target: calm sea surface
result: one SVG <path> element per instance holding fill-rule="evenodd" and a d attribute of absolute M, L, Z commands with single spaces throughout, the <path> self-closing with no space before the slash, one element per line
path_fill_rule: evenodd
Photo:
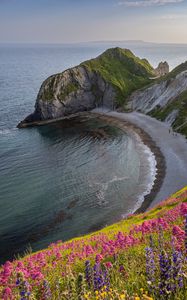
<path fill-rule="evenodd" d="M 138 186 L 140 182 L 140 171 L 141 159 L 134 141 L 130 136 L 96 119 L 84 120 L 74 120 L 73 122 L 23 130 L 16 129 L 16 124 L 27 115 L 32 112 L 37 93 L 43 80 L 52 74 L 78 64 L 82 61 L 96 56 L 109 47 L 119 46 L 130 48 L 135 54 L 146 58 L 155 66 L 162 60 L 167 60 L 172 68 L 187 59 L 187 46 L 181 45 L 161 45 L 123 44 L 119 43 L 111 44 L 95 43 L 91 44 L 69 45 L 0 45 L 0 262 L 12 258 L 15 254 L 23 252 L 30 246 L 35 250 L 46 247 L 49 243 L 60 239 L 64 240 L 91 231 L 114 221 L 135 209 L 138 198 Z M 105 132 L 105 137 L 95 134 L 95 132 Z"/>

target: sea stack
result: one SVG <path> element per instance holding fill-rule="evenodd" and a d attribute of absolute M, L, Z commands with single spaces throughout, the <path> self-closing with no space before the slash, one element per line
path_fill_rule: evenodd
<path fill-rule="evenodd" d="M 158 66 L 155 70 L 155 75 L 159 77 L 166 75 L 169 73 L 169 65 L 166 61 L 164 62 L 160 62 Z"/>

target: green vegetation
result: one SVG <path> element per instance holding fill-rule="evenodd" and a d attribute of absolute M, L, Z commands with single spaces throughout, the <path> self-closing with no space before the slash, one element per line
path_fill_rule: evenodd
<path fill-rule="evenodd" d="M 168 74 L 166 76 L 167 79 L 171 79 L 174 78 L 180 73 L 187 70 L 187 61 L 179 65 L 175 68 Z"/>
<path fill-rule="evenodd" d="M 168 80 L 166 81 L 168 81 L 167 84 L 169 85 L 173 78 L 174 78 L 179 74 L 182 72 L 187 70 L 187 61 L 179 65 L 166 75 L 156 79 L 155 80 L 156 83 L 160 83 L 160 82 Z"/>
<path fill-rule="evenodd" d="M 109 83 L 113 86 L 115 90 L 117 95 L 116 100 L 116 104 L 120 106 L 124 105 L 126 98 L 134 91 L 150 83 L 152 81 L 148 78 L 154 75 L 153 68 L 146 59 L 141 59 L 135 56 L 130 50 L 118 48 L 115 48 L 106 50 L 103 54 L 96 58 L 82 63 L 81 65 L 85 67 L 90 71 L 95 72 L 101 75 L 104 80 Z"/>
<path fill-rule="evenodd" d="M 172 111 L 177 110 L 178 110 L 178 115 L 172 126 L 174 130 L 178 128 L 180 129 L 176 130 L 187 137 L 187 91 L 185 91 L 182 93 L 177 97 L 169 103 L 164 107 L 163 108 L 159 107 L 155 108 L 150 114 L 151 116 L 156 118 L 162 121 L 164 121 L 166 118 Z M 184 126 L 181 125 L 185 124 L 184 125 Z"/>
<path fill-rule="evenodd" d="M 56 89 L 55 82 L 58 82 L 58 76 L 61 76 L 61 74 L 51 75 L 46 81 L 45 80 L 42 86 L 43 88 L 43 93 L 42 97 L 43 101 L 50 102 L 51 102 L 54 100 L 54 96 L 55 90 Z M 63 101 L 67 95 L 71 94 L 72 92 L 76 92 L 79 86 L 77 82 L 71 82 L 64 87 L 62 87 L 60 94 L 58 97 L 60 101 Z"/>
<path fill-rule="evenodd" d="M 61 300 L 166 300 L 187 300 L 187 262 L 186 258 L 187 244 L 187 186 L 154 208 L 142 214 L 129 215 L 126 219 L 105 228 L 97 232 L 73 239 L 64 243 L 60 241 L 52 244 L 46 249 L 26 256 L 11 262 L 7 261 L 0 269 L 0 298 L 4 300 L 18 300 L 22 299 L 35 300 Z"/>
<path fill-rule="evenodd" d="M 149 78 L 154 76 L 154 70 L 153 68 L 146 59 L 141 59 L 135 56 L 130 50 L 126 49 L 117 48 L 113 48 L 107 50 L 102 54 L 96 58 L 84 62 L 79 65 L 84 66 L 89 72 L 93 72 L 99 74 L 103 78 L 105 82 L 111 84 L 116 92 L 116 97 L 115 101 L 117 106 L 124 106 L 126 98 L 134 91 L 144 87 L 153 82 Z M 44 88 L 42 97 L 43 101 L 51 102 L 54 98 L 55 88 L 55 82 L 58 82 L 58 76 L 62 76 L 63 73 L 49 77 L 44 83 L 43 86 Z M 66 96 L 71 93 L 76 91 L 79 87 L 78 82 L 70 82 L 66 87 L 62 87 L 59 97 L 59 101 L 63 101 Z M 102 96 L 99 92 L 96 84 L 92 84 L 92 90 L 96 97 L 96 99 L 100 100 Z"/>
<path fill-rule="evenodd" d="M 50 76 L 46 81 L 45 80 L 42 86 L 44 87 L 44 89 L 42 97 L 43 101 L 50 102 L 54 99 L 54 89 L 55 75 Z"/>
<path fill-rule="evenodd" d="M 68 86 L 63 87 L 62 91 L 61 92 L 59 97 L 60 101 L 62 101 L 66 98 L 65 97 L 72 93 L 77 91 L 79 86 L 76 82 L 72 82 L 67 85 Z"/>

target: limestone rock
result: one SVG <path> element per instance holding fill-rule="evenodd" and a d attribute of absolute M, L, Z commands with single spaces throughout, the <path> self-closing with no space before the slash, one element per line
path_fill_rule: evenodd
<path fill-rule="evenodd" d="M 187 71 L 182 71 L 184 72 L 179 73 L 176 77 L 168 79 L 152 85 L 149 87 L 139 91 L 134 92 L 130 97 L 129 100 L 129 107 L 133 110 L 139 111 L 147 114 L 157 107 L 163 108 L 165 106 L 170 102 L 173 100 L 183 92 L 187 90 Z"/>
<path fill-rule="evenodd" d="M 36 100 L 35 109 L 34 113 L 27 117 L 24 121 L 28 122 L 40 120 L 44 120 L 57 118 L 83 111 L 87 111 L 92 109 L 100 105 L 104 105 L 105 107 L 112 108 L 115 96 L 115 92 L 112 86 L 105 82 L 103 78 L 100 75 L 88 70 L 84 66 L 79 66 L 74 68 L 66 70 L 65 72 L 52 76 L 45 80 L 40 89 Z"/>
<path fill-rule="evenodd" d="M 166 61 L 164 62 L 160 62 L 158 66 L 154 71 L 155 71 L 155 75 L 159 77 L 166 75 L 169 73 L 169 65 Z"/>
<path fill-rule="evenodd" d="M 42 121 L 60 118 L 76 113 L 93 109 L 99 106 L 103 106 L 107 108 L 112 109 L 124 104 L 131 92 L 146 85 L 151 82 L 150 76 L 154 76 L 154 70 L 147 60 L 138 58 L 129 49 L 123 49 L 116 47 L 107 50 L 96 58 L 85 62 L 75 67 L 58 74 L 53 75 L 44 81 L 40 89 L 36 100 L 34 113 L 30 115 L 17 126 L 22 127 L 29 123 L 37 123 L 34 121 Z"/>

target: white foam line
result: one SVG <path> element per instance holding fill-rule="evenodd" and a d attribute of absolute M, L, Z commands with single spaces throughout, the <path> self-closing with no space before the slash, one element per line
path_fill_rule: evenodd
<path fill-rule="evenodd" d="M 128 212 L 133 213 L 137 210 L 137 209 L 141 207 L 141 206 L 144 201 L 145 196 L 149 195 L 150 194 L 155 182 L 157 173 L 157 163 L 156 158 L 154 154 L 148 146 L 144 144 L 141 138 L 137 133 L 133 132 L 134 137 L 135 137 L 138 149 L 138 153 L 142 153 L 146 154 L 146 158 L 148 163 L 149 172 L 147 172 L 146 178 L 145 178 L 143 183 L 142 184 L 146 186 L 145 190 L 138 196 L 138 201 L 137 201 L 135 206 Z M 123 218 L 127 216 L 127 214 L 125 214 L 124 213 Z M 141 162 L 142 163 L 143 163 L 142 159 Z M 132 133 L 131 129 L 130 132 Z"/>

